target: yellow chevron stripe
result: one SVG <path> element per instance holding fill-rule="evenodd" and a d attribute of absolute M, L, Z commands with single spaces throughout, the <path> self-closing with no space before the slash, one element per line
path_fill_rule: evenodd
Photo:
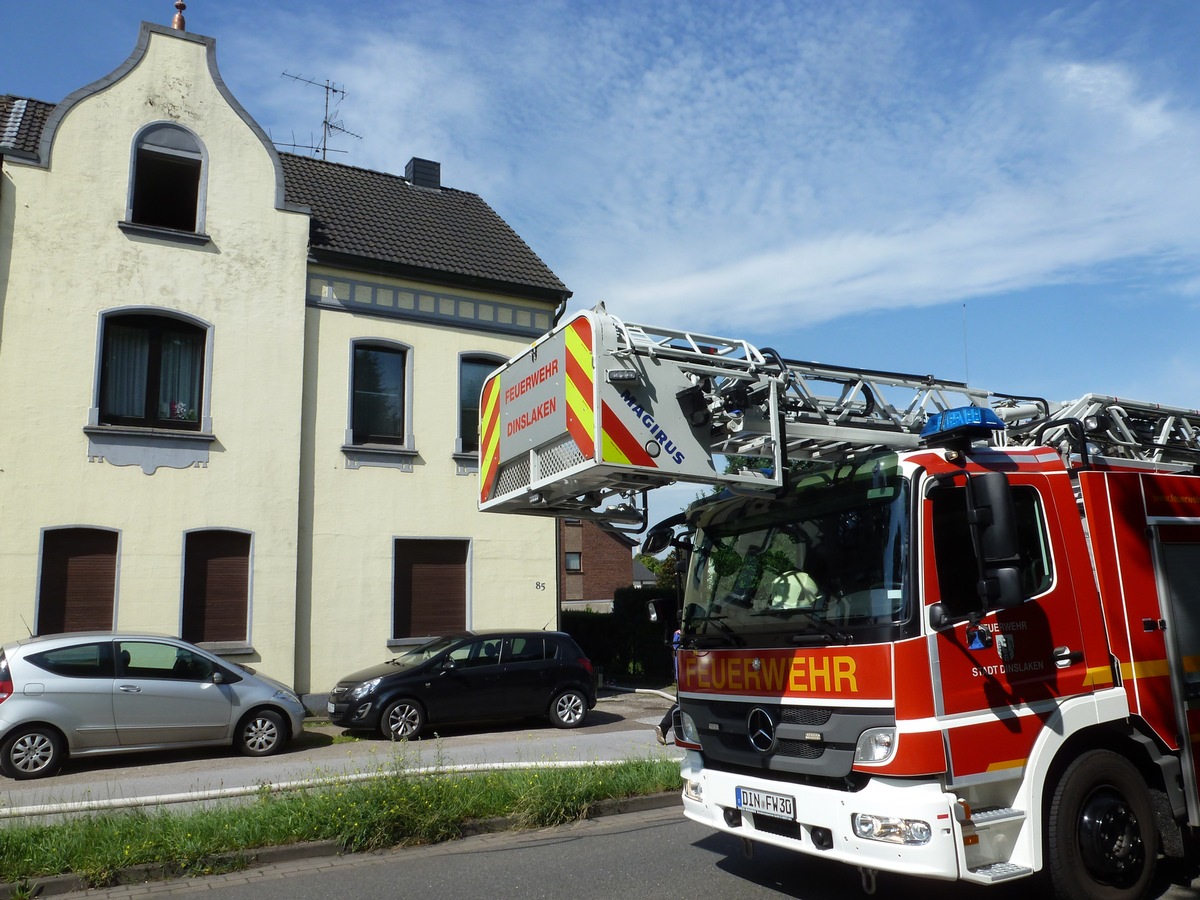
<path fill-rule="evenodd" d="M 568 406 L 580 422 L 584 424 L 590 436 L 594 431 L 594 416 L 591 404 L 591 393 L 584 394 L 575 383 L 568 380 L 566 387 L 566 398 Z"/>
<path fill-rule="evenodd" d="M 611 439 L 607 433 L 602 431 L 601 437 L 603 450 L 602 460 L 607 463 L 613 463 L 630 464 L 631 462 L 627 456 Z"/>

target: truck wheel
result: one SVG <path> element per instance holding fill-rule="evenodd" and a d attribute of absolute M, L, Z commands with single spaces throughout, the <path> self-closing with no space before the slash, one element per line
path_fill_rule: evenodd
<path fill-rule="evenodd" d="M 1105 750 L 1090 750 L 1071 763 L 1056 786 L 1050 806 L 1047 827 L 1047 853 L 1054 896 L 1062 900 L 1130 900 L 1144 896 L 1153 877 L 1157 859 L 1157 832 L 1148 788 L 1136 768 L 1120 754 Z"/>

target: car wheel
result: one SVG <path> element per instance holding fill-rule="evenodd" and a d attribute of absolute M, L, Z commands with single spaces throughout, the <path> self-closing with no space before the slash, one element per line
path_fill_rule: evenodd
<path fill-rule="evenodd" d="M 18 728 L 7 737 L 0 752 L 0 769 L 9 777 L 22 780 L 38 778 L 54 774 L 60 767 L 64 754 L 64 742 L 59 733 L 51 727 L 43 725 L 36 725 Z"/>
<path fill-rule="evenodd" d="M 390 704 L 385 708 L 380 721 L 380 730 L 383 736 L 392 740 L 406 740 L 416 738 L 423 729 L 425 722 L 425 713 L 421 706 L 413 700 L 401 699 Z"/>
<path fill-rule="evenodd" d="M 249 756 L 268 756 L 278 751 L 284 745 L 287 733 L 283 718 L 276 710 L 264 709 L 253 712 L 243 719 L 239 725 L 236 737 L 236 744 L 240 753 Z"/>
<path fill-rule="evenodd" d="M 550 719 L 553 725 L 560 728 L 574 728 L 582 725 L 587 714 L 588 708 L 587 698 L 579 691 L 574 689 L 570 689 L 557 694 L 550 707 Z"/>

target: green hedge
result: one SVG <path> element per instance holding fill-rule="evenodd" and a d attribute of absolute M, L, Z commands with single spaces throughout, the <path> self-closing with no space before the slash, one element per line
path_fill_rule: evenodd
<path fill-rule="evenodd" d="M 563 611 L 562 616 L 562 629 L 574 637 L 596 667 L 602 669 L 606 681 L 621 683 L 651 682 L 667 685 L 675 681 L 673 656 L 670 640 L 676 626 L 674 621 L 650 622 L 647 603 L 656 599 L 668 600 L 667 607 L 673 607 L 676 595 L 672 589 L 628 587 L 615 591 L 612 614 L 583 611 Z"/>

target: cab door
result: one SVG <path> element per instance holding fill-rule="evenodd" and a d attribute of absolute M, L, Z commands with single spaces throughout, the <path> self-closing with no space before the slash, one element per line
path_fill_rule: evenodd
<path fill-rule="evenodd" d="M 1023 601 L 1017 607 L 990 612 L 975 627 L 962 619 L 965 612 L 978 607 L 979 568 L 968 519 L 965 487 L 941 485 L 926 492 L 922 507 L 924 553 L 921 564 L 927 604 L 939 603 L 955 617 L 953 626 L 931 631 L 929 638 L 937 715 L 944 720 L 952 774 L 958 778 L 1001 768 L 1023 767 L 1036 736 L 1064 698 L 1092 692 L 1094 679 L 1089 670 L 1084 621 L 1098 621 L 1098 606 L 1089 568 L 1085 583 L 1072 568 L 1072 552 L 1087 555 L 1067 476 L 1015 472 L 1009 476 L 1019 535 L 1019 576 Z M 1067 502 L 1077 535 L 1063 534 L 1062 503 Z"/>

